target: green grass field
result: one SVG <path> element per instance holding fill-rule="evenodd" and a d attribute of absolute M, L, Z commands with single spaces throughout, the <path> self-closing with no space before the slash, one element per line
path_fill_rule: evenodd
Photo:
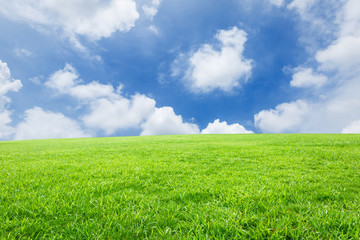
<path fill-rule="evenodd" d="M 141 238 L 158 239 L 309 239 L 360 239 L 360 135 L 297 135 L 194 135 L 80 139 L 23 141 L 0 142 L 0 239 L 137 239 Z"/>

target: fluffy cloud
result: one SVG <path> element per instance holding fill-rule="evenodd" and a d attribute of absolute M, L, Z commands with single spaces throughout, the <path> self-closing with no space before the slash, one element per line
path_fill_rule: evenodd
<path fill-rule="evenodd" d="M 76 69 L 67 63 L 64 68 L 52 73 L 45 85 L 61 94 L 67 94 L 82 101 L 82 104 L 88 109 L 88 113 L 80 118 L 86 126 L 91 129 L 100 130 L 104 131 L 107 135 L 114 134 L 117 130 L 134 129 L 142 129 L 141 135 L 168 134 L 180 134 L 199 133 L 198 125 L 193 124 L 183 123 L 181 116 L 175 114 L 173 109 L 170 107 L 156 108 L 156 101 L 153 99 L 141 94 L 136 94 L 128 99 L 124 97 L 110 85 L 106 85 L 96 82 L 92 82 L 88 84 L 82 84 Z"/>
<path fill-rule="evenodd" d="M 86 107 L 89 112 L 80 118 L 86 127 L 97 130 L 102 130 L 108 135 L 116 133 L 117 130 L 136 129 L 141 129 L 141 135 L 189 134 L 199 134 L 200 132 L 198 125 L 184 122 L 181 115 L 176 115 L 172 107 L 165 107 L 157 108 L 155 100 L 144 95 L 136 94 L 128 99 L 124 97 L 110 85 L 106 85 L 96 82 L 92 82 L 88 84 L 83 84 L 75 68 L 68 64 L 63 68 L 53 73 L 48 79 L 45 85 L 60 94 L 67 94 L 81 101 L 82 105 Z M 230 125 L 217 119 L 214 123 L 210 123 L 207 128 L 202 131 L 202 133 L 252 133 L 239 124 L 234 124 Z M 224 42 L 230 43 L 233 39 L 224 37 Z"/>
<path fill-rule="evenodd" d="M 91 103 L 90 106 L 91 112 L 87 115 L 82 118 L 82 119 L 86 126 L 97 129 L 101 129 L 105 131 L 106 134 L 111 134 L 116 132 L 117 130 L 131 128 L 138 128 L 140 124 L 152 114 L 155 109 L 156 101 L 143 95 L 137 94 L 130 99 L 119 97 L 115 99 L 101 98 Z"/>
<path fill-rule="evenodd" d="M 342 133 L 355 133 L 360 134 L 360 120 L 356 121 L 353 122 L 349 125 L 345 127 L 342 131 Z"/>
<path fill-rule="evenodd" d="M 47 86 L 58 91 L 63 94 L 68 93 L 72 90 L 70 89 L 74 87 L 79 76 L 75 69 L 69 64 L 67 62 L 64 68 L 53 73 L 45 84 Z"/>
<path fill-rule="evenodd" d="M 95 81 L 88 84 L 81 84 L 82 80 L 79 79 L 79 75 L 74 67 L 73 68 L 70 64 L 66 64 L 64 68 L 57 71 L 53 73 L 45 84 L 48 87 L 62 94 L 67 94 L 79 99 L 84 100 L 92 100 L 103 97 L 116 97 L 116 95 L 113 86 L 109 85 L 101 84 Z"/>
<path fill-rule="evenodd" d="M 4 95 L 11 91 L 17 92 L 22 86 L 22 84 L 20 80 L 16 80 L 11 78 L 11 75 L 10 70 L 7 65 L 7 63 L 3 62 L 0 59 L 0 98 L 6 96 Z"/>
<path fill-rule="evenodd" d="M 11 19 L 27 22 L 31 24 L 39 24 L 52 27 L 60 27 L 66 32 L 75 35 L 82 35 L 95 40 L 105 37 L 109 37 L 114 31 L 128 31 L 135 23 L 139 16 L 137 11 L 135 2 L 131 0 L 112 0 L 108 1 L 94 0 L 89 1 L 83 0 L 71 1 L 73 0 L 51 1 L 44 0 L 36 1 L 32 0 L 23 2 L 19 0 L 9 1 L 0 0 L 1 7 L 1 13 Z"/>
<path fill-rule="evenodd" d="M 288 103 L 283 103 L 279 105 L 274 109 L 264 110 L 255 115 L 254 118 L 255 126 L 259 128 L 264 132 L 271 133 L 275 133 L 286 132 L 295 130 L 302 121 L 308 110 L 308 104 L 301 100 L 297 100 L 299 101 Z"/>
<path fill-rule="evenodd" d="M 142 124 L 142 129 L 141 135 L 162 135 L 183 134 L 196 134 L 200 133 L 199 127 L 196 124 L 184 123 L 181 115 L 176 115 L 171 107 L 163 107 L 161 108 L 157 108 L 152 115 L 148 118 L 146 122 Z"/>
<path fill-rule="evenodd" d="M 327 77 L 323 75 L 313 73 L 313 70 L 310 68 L 297 68 L 294 73 L 292 79 L 290 83 L 291 86 L 296 87 L 304 88 L 309 87 L 320 87 L 324 85 L 327 81 Z"/>
<path fill-rule="evenodd" d="M 93 40 L 97 40 L 109 36 L 116 31 L 121 31 L 125 32 L 129 30 L 134 26 L 136 21 L 140 17 L 136 9 L 136 3 L 132 0 L 111 0 L 107 1 L 97 0 L 79 0 L 75 1 L 71 0 L 55 0 L 51 1 L 45 0 L 32 0 L 26 1 L 16 0 L 10 1 L 4 0 L 0 0 L 0 13 L 4 16 L 13 20 L 27 23 L 37 28 L 56 30 L 60 28 L 62 32 L 70 41 L 74 46 L 80 50 L 84 51 L 85 49 L 79 41 L 77 36 L 81 35 Z"/>
<path fill-rule="evenodd" d="M 129 99 L 122 96 L 110 85 L 101 84 L 95 81 L 88 84 L 82 84 L 82 80 L 79 79 L 79 75 L 74 67 L 68 64 L 66 64 L 64 68 L 53 73 L 49 78 L 45 85 L 50 88 L 61 94 L 66 94 L 78 99 L 88 108 L 89 113 L 81 117 L 82 120 L 87 127 L 94 129 L 102 130 L 107 134 L 112 134 L 119 130 L 130 128 L 139 128 L 141 123 L 154 111 L 156 102 L 152 99 L 140 94 L 136 94 Z"/>
<path fill-rule="evenodd" d="M 252 67 L 252 61 L 247 59 L 243 55 L 244 45 L 247 39 L 247 35 L 243 30 L 239 30 L 236 26 L 228 30 L 219 30 L 215 37 L 220 42 L 219 47 L 209 44 L 205 44 L 195 52 L 183 59 L 185 57 L 179 57 L 173 64 L 173 76 L 181 75 L 183 70 L 185 72 L 183 78 L 184 81 L 188 82 L 190 89 L 194 92 L 208 93 L 217 89 L 227 92 L 229 92 L 247 81 L 251 73 Z M 182 65 L 186 65 L 185 70 L 180 68 Z"/>
<path fill-rule="evenodd" d="M 237 123 L 229 125 L 228 125 L 226 121 L 220 122 L 219 118 L 218 120 L 217 118 L 213 123 L 209 123 L 207 127 L 200 132 L 203 134 L 245 134 L 252 133 L 254 132 L 246 130 L 243 126 Z"/>
<path fill-rule="evenodd" d="M 31 139 L 63 138 L 75 138 L 90 137 L 90 135 L 85 133 L 81 128 L 77 122 L 66 117 L 63 114 L 59 113 L 48 112 L 38 107 L 33 107 L 35 108 L 30 109 L 25 112 L 25 120 L 16 127 L 16 133 L 15 138 L 16 140 Z"/>

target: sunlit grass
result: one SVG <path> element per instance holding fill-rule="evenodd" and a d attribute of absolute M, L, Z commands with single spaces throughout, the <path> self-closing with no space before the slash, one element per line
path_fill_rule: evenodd
<path fill-rule="evenodd" d="M 325 239 L 359 239 L 360 227 L 360 135 L 186 135 L 172 136 L 105 138 L 0 142 L 0 238 L 87 239 L 115 239 L 160 238 L 183 239 L 193 238 L 202 239 L 261 239 L 265 238 L 286 239 L 316 238 Z"/>

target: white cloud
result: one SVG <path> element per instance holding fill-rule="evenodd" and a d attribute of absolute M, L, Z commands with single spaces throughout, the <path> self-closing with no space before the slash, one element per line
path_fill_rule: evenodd
<path fill-rule="evenodd" d="M 55 90 L 59 93 L 69 95 L 82 101 L 82 104 L 88 108 L 88 113 L 81 117 L 84 124 L 89 128 L 99 130 L 103 130 L 107 135 L 115 133 L 116 131 L 131 128 L 139 129 L 140 126 L 155 109 L 156 101 L 141 94 L 136 94 L 129 99 L 121 96 L 121 92 L 122 84 L 116 91 L 113 86 L 99 83 L 95 81 L 87 84 L 81 84 L 82 80 L 79 79 L 79 75 L 74 67 L 68 64 L 66 64 L 64 68 L 57 71 L 51 75 L 46 83 L 48 87 Z"/>
<path fill-rule="evenodd" d="M 296 130 L 299 124 L 302 123 L 304 117 L 307 113 L 309 107 L 307 103 L 301 100 L 297 100 L 299 101 L 287 103 L 283 103 L 279 105 L 274 109 L 264 110 L 255 115 L 254 118 L 255 126 L 262 130 L 263 132 L 272 133 L 288 132 Z"/>
<path fill-rule="evenodd" d="M 247 39 L 247 35 L 243 30 L 239 30 L 236 26 L 228 30 L 219 30 L 215 37 L 220 43 L 220 48 L 218 51 L 214 45 L 205 44 L 195 52 L 185 59 L 185 65 L 188 65 L 185 70 L 181 69 L 181 65 L 184 65 L 182 54 L 173 64 L 173 76 L 180 75 L 184 70 L 185 72 L 183 78 L 184 81 L 188 82 L 190 89 L 194 92 L 208 93 L 218 89 L 226 92 L 230 92 L 235 88 L 246 82 L 250 76 L 252 68 L 252 60 L 245 59 L 243 55 L 244 45 Z"/>
<path fill-rule="evenodd" d="M 279 104 L 275 109 L 268 110 L 264 110 L 255 115 L 255 126 L 265 132 L 294 132 L 317 133 L 340 133 L 344 128 L 360 118 L 360 99 L 359 95 L 360 89 L 360 78 L 358 77 L 352 79 L 348 79 L 333 89 L 322 91 L 320 98 L 310 99 L 304 98 L 295 102 Z M 305 103 L 305 105 L 298 103 L 299 101 Z"/>
<path fill-rule="evenodd" d="M 84 36 L 92 40 L 96 40 L 108 37 L 116 31 L 120 31 L 125 32 L 130 30 L 134 26 L 136 21 L 140 17 L 136 9 L 136 3 L 132 0 L 111 0 L 107 1 L 97 0 L 51 0 L 27 0 L 29 1 L 15 0 L 10 1 L 4 0 L 0 0 L 0 13 L 10 19 L 26 23 L 37 28 L 50 29 L 54 30 L 61 29 L 62 33 L 66 36 L 75 47 L 83 51 L 85 50 L 76 36 Z"/>
<path fill-rule="evenodd" d="M 144 5 L 143 4 L 142 9 L 145 15 L 146 16 L 150 19 L 152 20 L 157 13 L 158 13 L 158 9 L 160 5 L 161 1 L 159 0 L 152 0 L 151 4 L 149 5 Z"/>
<path fill-rule="evenodd" d="M 64 68 L 53 73 L 45 84 L 48 87 L 56 90 L 63 94 L 68 93 L 70 92 L 71 88 L 73 88 L 74 87 L 79 76 L 76 70 L 69 64 L 67 62 Z"/>
<path fill-rule="evenodd" d="M 10 70 L 7 65 L 7 63 L 3 62 L 0 59 L 0 98 L 4 96 L 6 94 L 11 91 L 17 92 L 22 86 L 22 84 L 20 80 L 16 80 L 11 78 L 11 75 Z"/>
<path fill-rule="evenodd" d="M 135 129 L 142 129 L 141 135 L 174 134 L 193 134 L 201 132 L 196 124 L 184 123 L 181 116 L 175 114 L 173 108 L 169 107 L 157 108 L 155 100 L 139 93 L 129 98 L 121 96 L 122 85 L 116 90 L 110 85 L 105 85 L 94 81 L 88 84 L 83 84 L 75 68 L 67 63 L 64 68 L 53 73 L 45 84 L 48 87 L 56 91 L 57 93 L 69 95 L 81 101 L 81 104 L 87 109 L 87 113 L 80 118 L 86 127 L 93 130 L 99 130 L 104 131 L 106 135 L 113 134 L 120 130 Z"/>
<path fill-rule="evenodd" d="M 195 124 L 188 123 L 184 123 L 181 115 L 175 115 L 173 108 L 169 107 L 163 107 L 161 108 L 157 108 L 152 115 L 148 118 L 146 122 L 142 124 L 142 129 L 141 135 L 162 135 L 185 134 L 199 134 L 200 132 L 199 127 Z"/>
<path fill-rule="evenodd" d="M 43 0 L 37 1 L 31 0 L 26 2 L 18 0 L 8 1 L 0 0 L 2 7 L 0 11 L 6 16 L 12 19 L 23 21 L 33 24 L 40 24 L 52 27 L 60 27 L 66 32 L 76 35 L 82 35 L 95 40 L 105 37 L 109 37 L 114 31 L 129 31 L 134 25 L 139 16 L 136 10 L 136 3 L 131 0 L 112 0 L 108 1 L 94 0 L 89 1 L 83 0 L 55 0 L 51 1 Z"/>
<path fill-rule="evenodd" d="M 143 95 L 138 94 L 129 99 L 121 97 L 115 98 L 117 99 L 102 98 L 90 103 L 90 108 L 91 112 L 87 115 L 85 115 L 82 119 L 86 126 L 91 128 L 104 130 L 106 134 L 112 134 L 121 129 L 134 128 L 139 128 L 139 125 L 149 117 L 155 109 L 156 101 Z"/>
<path fill-rule="evenodd" d="M 358 36 L 346 35 L 339 38 L 332 44 L 325 49 L 318 52 L 315 57 L 318 62 L 321 63 L 321 69 L 326 70 L 339 70 L 344 72 L 347 71 L 359 73 L 360 57 L 360 33 Z"/>
<path fill-rule="evenodd" d="M 294 87 L 304 88 L 311 87 L 315 87 L 317 88 L 323 86 L 327 81 L 327 77 L 323 75 L 319 74 L 315 74 L 311 68 L 296 68 L 291 80 L 290 85 Z"/>
<path fill-rule="evenodd" d="M 53 89 L 62 94 L 67 94 L 79 99 L 84 100 L 92 100 L 103 97 L 116 97 L 113 86 L 101 84 L 95 81 L 88 84 L 81 84 L 82 80 L 79 79 L 79 75 L 74 67 L 73 68 L 70 64 L 66 64 L 64 69 L 59 70 L 52 74 L 49 78 L 45 85 L 50 88 Z"/>
<path fill-rule="evenodd" d="M 115 94 L 113 86 L 109 85 L 105 85 L 94 81 L 90 83 L 85 85 L 81 85 L 75 86 L 70 90 L 69 94 L 80 99 L 94 99 L 104 97 L 109 97 L 117 95 Z"/>
<path fill-rule="evenodd" d="M 341 20 L 339 36 L 354 35 L 359 35 L 360 31 L 360 2 L 357 0 L 348 0 L 345 5 L 340 15 Z"/>
<path fill-rule="evenodd" d="M 35 107 L 30 109 L 25 112 L 25 120 L 16 127 L 15 140 L 32 139 L 62 138 L 75 138 L 90 137 L 90 135 L 85 133 L 81 128 L 77 122 L 71 119 L 66 117 L 60 113 L 56 113 L 45 111 L 39 107 Z"/>
<path fill-rule="evenodd" d="M 345 127 L 342 131 L 342 133 L 355 133 L 360 134 L 360 120 L 356 121 L 353 122 L 349 125 Z"/>
<path fill-rule="evenodd" d="M 26 49 L 22 48 L 18 48 L 14 49 L 15 54 L 19 57 L 28 57 L 32 55 L 33 53 L 30 51 Z"/>
<path fill-rule="evenodd" d="M 209 123 L 207 127 L 200 132 L 203 134 L 245 134 L 254 133 L 251 131 L 247 130 L 241 125 L 237 123 L 229 125 L 228 125 L 226 121 L 220 122 L 219 118 L 218 120 L 217 118 L 213 123 Z"/>

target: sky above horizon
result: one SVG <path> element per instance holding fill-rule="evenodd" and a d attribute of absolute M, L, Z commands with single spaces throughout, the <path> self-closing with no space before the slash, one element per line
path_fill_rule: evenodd
<path fill-rule="evenodd" d="M 196 0 L 44 0 L 10 1 L 0 0 L 0 140 L 150 135 L 179 134 L 262 133 L 360 133 L 360 0 Z"/>

